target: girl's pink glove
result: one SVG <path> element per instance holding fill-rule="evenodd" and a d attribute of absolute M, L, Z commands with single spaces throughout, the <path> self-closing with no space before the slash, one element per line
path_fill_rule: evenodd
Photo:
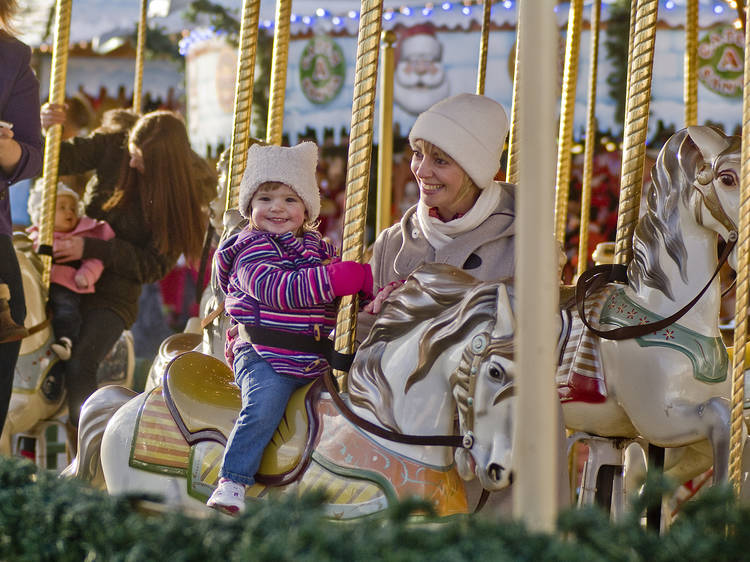
<path fill-rule="evenodd" d="M 373 279 L 372 272 L 369 264 L 362 264 L 352 261 L 342 261 L 325 266 L 330 278 L 333 291 L 336 296 L 352 295 L 362 291 L 367 299 L 372 297 Z"/>

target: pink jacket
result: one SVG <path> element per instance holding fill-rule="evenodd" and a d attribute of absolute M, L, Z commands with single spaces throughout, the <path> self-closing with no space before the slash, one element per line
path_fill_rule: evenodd
<path fill-rule="evenodd" d="M 95 293 L 94 285 L 100 276 L 104 267 L 102 261 L 94 258 L 84 259 L 79 262 L 74 262 L 75 265 L 81 264 L 77 269 L 65 263 L 53 263 L 50 273 L 50 282 L 58 284 L 78 293 Z M 114 238 L 115 234 L 107 222 L 83 216 L 72 232 L 54 232 L 53 236 L 55 241 L 66 239 L 75 236 L 89 237 L 107 240 Z M 88 287 L 80 288 L 75 282 L 74 277 L 79 272 L 84 274 L 88 282 Z M 36 248 L 38 245 L 38 227 L 32 226 L 28 230 L 34 242 Z"/>

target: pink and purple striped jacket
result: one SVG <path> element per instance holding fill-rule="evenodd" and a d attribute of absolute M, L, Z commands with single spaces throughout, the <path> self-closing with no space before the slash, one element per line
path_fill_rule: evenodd
<path fill-rule="evenodd" d="M 294 333 L 326 337 L 335 326 L 336 315 L 335 298 L 325 264 L 336 255 L 332 245 L 322 240 L 318 232 L 308 232 L 299 240 L 291 233 L 278 235 L 263 231 L 246 229 L 225 241 L 217 251 L 214 258 L 219 283 L 226 296 L 225 309 L 234 324 L 262 326 Z M 328 362 L 321 356 L 277 348 L 252 345 L 255 349 L 278 373 L 307 378 L 319 377 L 328 370 Z M 251 344 L 239 338 L 227 342 L 235 356 Z"/>

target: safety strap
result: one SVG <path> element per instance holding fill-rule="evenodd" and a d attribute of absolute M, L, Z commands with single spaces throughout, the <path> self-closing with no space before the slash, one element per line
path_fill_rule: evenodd
<path fill-rule="evenodd" d="M 239 325 L 239 335 L 245 340 L 261 346 L 278 348 L 310 354 L 316 354 L 324 356 L 333 369 L 348 371 L 353 361 L 354 355 L 341 353 L 334 349 L 334 342 L 325 337 L 297 334 L 259 326 L 247 325 Z"/>
<path fill-rule="evenodd" d="M 621 264 L 607 264 L 596 266 L 584 272 L 579 278 L 576 284 L 576 304 L 579 315 L 586 327 L 599 337 L 609 340 L 620 340 L 636 338 L 662 329 L 676 322 L 695 305 L 709 287 L 728 258 L 737 241 L 737 233 L 732 231 L 714 273 L 701 291 L 689 303 L 672 315 L 656 322 L 645 324 L 621 327 L 610 330 L 600 330 L 593 327 L 585 317 L 585 298 L 610 283 L 627 283 L 627 267 Z"/>

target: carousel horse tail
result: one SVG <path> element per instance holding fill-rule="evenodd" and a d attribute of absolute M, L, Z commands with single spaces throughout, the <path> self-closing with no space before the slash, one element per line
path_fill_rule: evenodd
<path fill-rule="evenodd" d="M 103 435 L 108 422 L 116 411 L 135 396 L 136 392 L 125 387 L 114 385 L 110 385 L 99 389 L 88 398 L 81 409 L 77 441 L 77 454 L 69 466 L 61 472 L 60 477 L 75 477 L 91 483 L 95 487 L 106 489 L 100 460 L 100 452 Z"/>

